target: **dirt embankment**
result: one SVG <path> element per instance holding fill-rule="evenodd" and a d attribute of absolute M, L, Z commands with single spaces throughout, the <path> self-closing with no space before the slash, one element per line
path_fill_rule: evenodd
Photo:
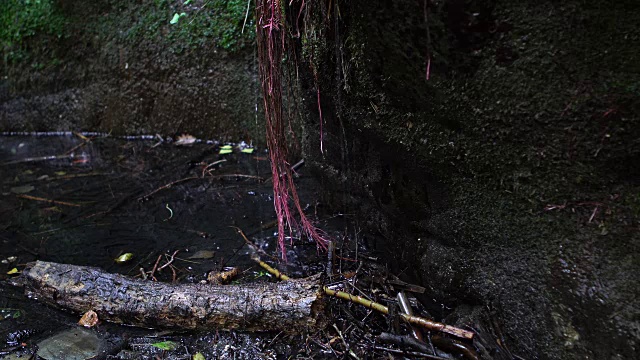
<path fill-rule="evenodd" d="M 463 1 L 429 2 L 398 1 L 375 4 L 359 1 L 316 9 L 306 19 L 307 38 L 302 41 L 300 56 L 314 66 L 302 65 L 301 89 L 309 115 L 305 123 L 307 156 L 331 189 L 330 200 L 362 215 L 365 223 L 388 238 L 381 250 L 406 249 L 397 255 L 403 271 L 412 272 L 445 304 L 470 305 L 489 313 L 513 352 L 527 358 L 557 359 L 610 358 L 633 358 L 638 356 L 640 304 L 639 256 L 640 175 L 635 164 L 640 163 L 640 111 L 637 100 L 640 81 L 638 41 L 638 7 L 632 2 L 607 2 L 589 6 L 581 2 Z M 316 85 L 320 88 L 324 135 L 320 137 Z M 307 68 L 321 69 L 317 80 Z"/>

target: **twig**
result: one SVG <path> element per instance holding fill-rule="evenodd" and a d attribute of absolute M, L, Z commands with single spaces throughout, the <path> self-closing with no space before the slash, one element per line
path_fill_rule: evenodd
<path fill-rule="evenodd" d="M 400 305 L 402 312 L 408 315 L 413 315 L 413 311 L 410 303 L 404 291 L 399 291 L 397 295 L 398 304 Z M 417 340 L 424 341 L 422 334 L 417 326 L 411 325 L 413 335 Z"/>
<path fill-rule="evenodd" d="M 145 269 L 141 267 L 139 270 L 142 280 L 147 280 L 147 273 L 143 270 Z"/>
<path fill-rule="evenodd" d="M 174 260 L 175 255 L 180 251 L 178 250 L 176 250 L 171 256 L 166 264 L 162 265 L 158 270 L 159 271 L 172 264 Z"/>
<path fill-rule="evenodd" d="M 597 212 L 598 208 L 598 206 L 596 206 L 593 211 L 589 219 L 588 223 L 591 223 L 595 216 Z"/>
<path fill-rule="evenodd" d="M 92 138 L 89 138 L 79 133 L 75 132 L 73 133 L 82 140 L 82 142 L 69 150 L 64 154 L 67 155 L 71 154 L 76 150 L 91 142 Z"/>
<path fill-rule="evenodd" d="M 245 178 L 255 179 L 260 181 L 264 181 L 265 180 L 263 177 L 251 175 L 239 174 L 226 174 L 222 175 L 218 175 L 209 177 L 210 178 L 219 179 L 228 177 Z"/>
<path fill-rule="evenodd" d="M 256 261 L 258 264 L 268 272 L 278 279 L 281 280 L 285 281 L 291 279 L 287 275 L 283 274 L 276 269 L 272 268 L 272 267 L 261 260 L 255 255 L 256 256 L 252 256 L 252 260 Z"/>
<path fill-rule="evenodd" d="M 384 332 L 382 332 L 377 338 L 380 342 L 385 343 L 389 343 L 401 346 L 409 346 L 416 350 L 427 353 L 432 351 L 427 345 L 427 344 L 410 336 L 397 335 Z"/>
<path fill-rule="evenodd" d="M 236 229 L 239 234 L 241 235 L 245 242 L 250 248 L 256 252 L 260 253 L 260 254 L 268 257 L 277 262 L 277 258 L 268 254 L 261 249 L 247 238 L 248 237 L 244 234 L 243 230 L 238 227 L 234 226 L 230 226 Z"/>
<path fill-rule="evenodd" d="M 335 244 L 333 241 L 329 241 L 327 247 L 327 267 L 326 272 L 328 277 L 331 278 L 333 275 L 334 254 L 335 248 Z"/>
<path fill-rule="evenodd" d="M 159 255 L 156 262 L 155 262 L 154 266 L 151 271 L 149 275 L 149 277 L 151 277 L 153 281 L 157 281 L 157 280 L 154 275 L 161 259 L 162 257 L 162 255 Z"/>
<path fill-rule="evenodd" d="M 421 326 L 433 331 L 443 332 L 459 338 L 470 340 L 474 337 L 475 333 L 473 332 L 423 318 L 402 313 L 401 312 L 400 317 L 409 323 Z M 341 291 L 333 290 L 325 286 L 323 290 L 327 295 L 350 301 L 359 304 L 387 315 L 389 314 L 389 308 L 383 305 L 364 298 L 360 296 L 354 295 Z M 264 262 L 260 260 L 258 256 L 254 254 L 251 259 L 256 261 L 260 266 L 280 280 L 289 280 L 290 278 L 286 275 L 281 273 Z"/>
<path fill-rule="evenodd" d="M 200 178 L 196 176 L 192 176 L 194 177 L 191 177 L 180 179 L 164 185 L 149 193 L 138 198 L 138 202 L 146 199 L 158 192 L 162 190 L 167 189 L 173 186 L 174 185 L 184 182 L 192 180 L 199 179 Z"/>
<path fill-rule="evenodd" d="M 242 34 L 244 33 L 244 29 L 247 21 L 250 9 L 251 0 L 248 0 L 247 3 L 247 8 L 246 12 L 245 17 L 242 28 L 241 33 Z"/>
<path fill-rule="evenodd" d="M 22 163 L 32 162 L 45 161 L 52 160 L 67 159 L 74 158 L 74 155 L 52 155 L 50 156 L 34 157 L 11 161 L 0 164 L 0 166 L 4 166 Z"/>
<path fill-rule="evenodd" d="M 170 268 L 172 272 L 172 283 L 176 283 L 177 279 L 176 268 L 172 265 L 170 265 Z"/>
<path fill-rule="evenodd" d="M 204 167 L 202 172 L 202 176 L 204 179 L 205 173 L 209 168 L 219 164 L 227 161 L 226 159 L 222 159 L 217 161 L 216 161 L 209 164 L 205 167 Z"/>
<path fill-rule="evenodd" d="M 348 345 L 344 338 L 342 333 L 338 328 L 334 322 L 333 326 L 334 328 L 337 332 L 345 347 L 345 348 L 352 357 L 358 360 L 360 360 L 359 358 Z"/>
<path fill-rule="evenodd" d="M 444 349 L 450 352 L 456 352 L 462 354 L 466 359 L 471 360 L 480 360 L 475 350 L 471 347 L 458 341 L 449 338 L 435 335 L 430 338 L 438 348 Z"/>
<path fill-rule="evenodd" d="M 21 194 L 23 195 L 17 195 L 18 198 L 21 198 L 31 200 L 45 202 L 60 205 L 75 207 L 80 207 L 83 205 L 62 201 L 54 200 L 38 197 L 27 195 Z"/>

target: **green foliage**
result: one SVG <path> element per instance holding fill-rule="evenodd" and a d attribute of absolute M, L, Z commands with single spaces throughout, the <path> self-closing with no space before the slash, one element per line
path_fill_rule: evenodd
<path fill-rule="evenodd" d="M 152 343 L 151 345 L 160 349 L 167 351 L 171 351 L 175 350 L 178 346 L 179 345 L 175 342 L 171 341 L 162 341 L 164 342 L 160 342 Z"/>
<path fill-rule="evenodd" d="M 58 11 L 53 0 L 1 0 L 0 5 L 0 46 L 2 50 L 4 63 L 13 63 L 27 58 L 29 48 L 36 46 L 33 42 L 40 41 L 44 43 L 64 37 L 66 20 Z"/>
<path fill-rule="evenodd" d="M 242 27 L 244 22 L 247 3 L 245 0 L 214 0 L 210 1 L 194 1 L 189 4 L 185 3 L 182 10 L 190 17 L 181 21 L 172 28 L 169 37 L 176 41 L 190 47 L 204 45 L 213 39 L 217 46 L 227 49 L 234 49 L 243 47 L 248 42 L 254 39 L 253 18 L 248 18 L 244 33 Z"/>

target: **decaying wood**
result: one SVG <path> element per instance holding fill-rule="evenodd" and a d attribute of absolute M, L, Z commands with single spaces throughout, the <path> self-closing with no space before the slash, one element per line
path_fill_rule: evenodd
<path fill-rule="evenodd" d="M 278 283 L 218 286 L 206 284 L 186 284 L 178 285 L 134 279 L 123 275 L 106 273 L 97 268 L 38 261 L 30 264 L 23 272 L 21 281 L 28 296 L 48 304 L 81 313 L 94 310 L 102 320 L 143 327 L 160 328 L 174 328 L 204 330 L 209 329 L 240 329 L 252 331 L 282 330 L 286 332 L 297 332 L 319 326 L 322 321 L 323 301 L 321 297 L 322 290 L 316 278 L 285 281 Z"/>

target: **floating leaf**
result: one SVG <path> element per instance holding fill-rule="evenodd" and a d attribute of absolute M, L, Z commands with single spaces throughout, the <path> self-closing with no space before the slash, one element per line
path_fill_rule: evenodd
<path fill-rule="evenodd" d="M 192 359 L 193 360 L 206 360 L 206 358 L 199 352 L 195 354 L 194 355 Z"/>
<path fill-rule="evenodd" d="M 185 134 L 178 136 L 177 141 L 176 139 L 175 145 L 189 145 L 195 143 L 197 139 L 193 136 L 188 134 Z"/>
<path fill-rule="evenodd" d="M 188 258 L 189 259 L 209 259 L 214 257 L 215 253 L 214 251 L 208 250 L 202 250 L 198 251 L 193 255 Z"/>
<path fill-rule="evenodd" d="M 58 176 L 62 176 L 66 175 L 66 172 L 64 171 L 58 171 L 53 173 Z"/>
<path fill-rule="evenodd" d="M 253 153 L 254 149 L 255 148 L 245 148 L 241 150 L 242 153 L 246 153 L 249 154 Z"/>
<path fill-rule="evenodd" d="M 21 186 L 13 187 L 10 189 L 12 193 L 17 194 L 25 194 L 30 192 L 34 190 L 35 188 L 34 186 L 30 185 L 25 185 Z"/>
<path fill-rule="evenodd" d="M 228 150 L 234 148 L 230 145 L 224 145 L 219 148 L 222 150 Z"/>
<path fill-rule="evenodd" d="M 6 273 L 9 275 L 19 274 L 20 273 L 17 268 L 14 268 L 12 269 Z"/>
<path fill-rule="evenodd" d="M 221 149 L 218 153 L 222 155 L 231 153 L 234 151 L 231 149 Z"/>
<path fill-rule="evenodd" d="M 176 349 L 178 346 L 178 344 L 172 341 L 162 341 L 164 342 L 160 342 L 151 344 L 153 346 L 159 348 L 163 350 L 171 351 Z"/>
<path fill-rule="evenodd" d="M 114 259 L 116 263 L 120 263 L 118 264 L 124 263 L 132 259 L 134 255 L 131 253 L 125 253 L 121 255 L 118 258 Z"/>

